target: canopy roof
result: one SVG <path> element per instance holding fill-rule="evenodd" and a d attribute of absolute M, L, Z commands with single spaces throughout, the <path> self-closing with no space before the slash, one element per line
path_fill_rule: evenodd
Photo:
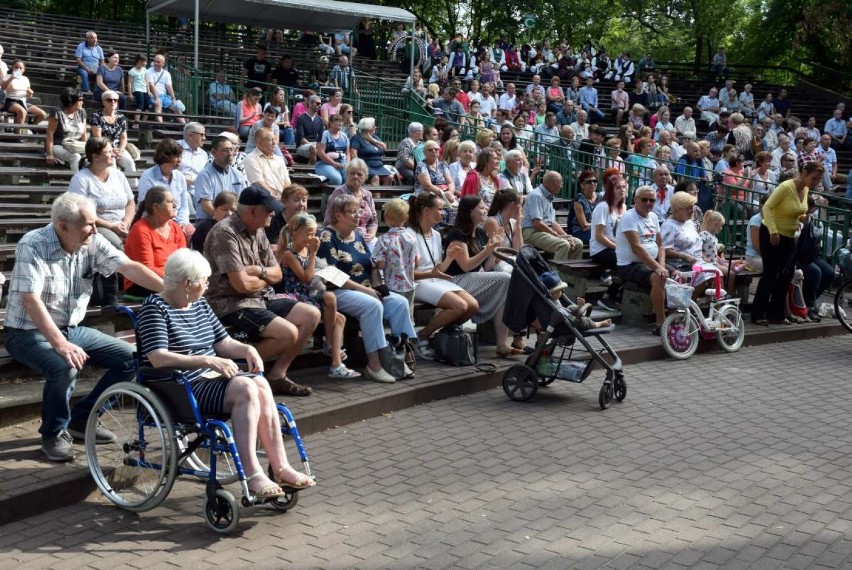
<path fill-rule="evenodd" d="M 251 25 L 258 27 L 278 27 L 295 30 L 328 33 L 352 30 L 363 18 L 382 19 L 404 23 L 413 23 L 416 19 L 414 15 L 404 9 L 368 4 L 355 3 L 332 0 L 312 0 L 308 3 L 304 0 L 147 0 L 147 11 L 169 16 L 192 16 L 195 12 L 196 2 L 199 2 L 199 15 L 202 20 Z"/>

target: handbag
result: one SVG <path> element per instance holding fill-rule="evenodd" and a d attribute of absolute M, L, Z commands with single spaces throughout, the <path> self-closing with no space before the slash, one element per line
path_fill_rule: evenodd
<path fill-rule="evenodd" d="M 137 146 L 132 143 L 127 143 L 125 149 L 129 155 L 134 161 L 140 159 L 141 153 Z"/>
<path fill-rule="evenodd" d="M 77 139 L 78 140 L 67 140 L 62 142 L 61 145 L 63 148 L 69 152 L 77 154 L 85 154 L 85 145 L 86 143 Z"/>
<path fill-rule="evenodd" d="M 386 335 L 387 345 L 378 351 L 380 361 L 382 368 L 397 380 L 413 377 L 414 365 L 413 351 L 410 345 L 407 335 L 403 334 L 400 338 L 392 335 Z M 408 360 L 410 356 L 410 363 Z"/>
<path fill-rule="evenodd" d="M 434 337 L 434 358 L 437 361 L 455 366 L 469 366 L 476 365 L 477 361 L 477 347 L 470 335 L 464 331 L 460 325 L 450 325 L 443 328 L 436 333 Z"/>

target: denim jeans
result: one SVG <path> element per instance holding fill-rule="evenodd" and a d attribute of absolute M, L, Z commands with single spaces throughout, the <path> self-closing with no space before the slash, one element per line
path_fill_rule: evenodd
<path fill-rule="evenodd" d="M 831 285 L 835 277 L 835 272 L 834 267 L 821 259 L 817 259 L 810 264 L 798 267 L 803 271 L 803 297 L 807 307 L 816 309 L 815 304 L 824 291 Z"/>
<path fill-rule="evenodd" d="M 328 184 L 336 187 L 343 184 L 343 176 L 344 170 L 339 169 L 324 162 L 318 160 L 315 167 L 315 171 L 317 175 L 325 176 Z"/>
<path fill-rule="evenodd" d="M 292 126 L 288 128 L 280 128 L 280 135 L 281 141 L 284 145 L 289 146 L 293 146 L 295 143 L 295 132 Z"/>
<path fill-rule="evenodd" d="M 66 360 L 53 349 L 43 335 L 37 329 L 27 330 L 6 328 L 5 333 L 5 347 L 14 359 L 42 373 L 45 378 L 42 409 L 42 424 L 39 430 L 43 437 L 49 438 L 66 428 L 70 421 L 85 422 L 95 402 L 106 389 L 119 382 L 133 380 L 134 374 L 133 345 L 88 327 L 71 327 L 62 331 L 70 342 L 82 348 L 89 356 L 87 364 L 108 369 L 98 382 L 90 394 L 78 402 L 71 411 L 70 401 L 79 371 L 71 367 Z"/>
<path fill-rule="evenodd" d="M 77 73 L 81 79 L 81 90 L 85 92 L 91 91 L 90 86 L 90 75 L 88 71 L 78 65 L 77 69 Z M 95 75 L 91 75 L 91 80 L 94 81 Z"/>
<path fill-rule="evenodd" d="M 396 335 L 405 334 L 410 338 L 417 338 L 411 319 L 408 302 L 404 296 L 392 293 L 380 301 L 369 295 L 357 291 L 345 289 L 338 289 L 334 291 L 337 298 L 337 305 L 340 312 L 354 317 L 359 321 L 366 353 L 376 352 L 387 345 L 383 324 L 383 319 L 389 322 L 391 332 Z"/>

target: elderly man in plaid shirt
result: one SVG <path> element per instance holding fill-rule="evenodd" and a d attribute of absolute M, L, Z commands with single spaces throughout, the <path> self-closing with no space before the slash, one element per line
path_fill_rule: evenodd
<path fill-rule="evenodd" d="M 45 378 L 42 409 L 42 451 L 51 461 L 71 461 L 75 456 L 72 437 L 83 439 L 89 413 L 96 400 L 104 390 L 116 383 L 132 379 L 134 372 L 133 345 L 91 328 L 78 325 L 84 317 L 91 294 L 94 273 L 110 276 L 117 271 L 134 282 L 153 291 L 162 291 L 162 279 L 142 264 L 132 261 L 97 232 L 95 224 L 97 218 L 95 204 L 81 195 L 64 193 L 54 201 L 51 214 L 52 223 L 43 228 L 28 232 L 17 245 L 15 263 L 10 282 L 8 309 L 4 323 L 6 348 L 14 359 L 42 373 Z M 70 408 L 70 399 L 78 373 L 87 362 L 108 369 L 88 396 Z M 113 441 L 116 436 L 104 428 L 98 427 L 95 440 L 101 444 Z"/>

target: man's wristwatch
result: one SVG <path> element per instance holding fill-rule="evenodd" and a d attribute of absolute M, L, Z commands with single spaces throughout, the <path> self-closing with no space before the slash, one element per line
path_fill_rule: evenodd
<path fill-rule="evenodd" d="M 259 278 L 263 280 L 268 282 L 268 274 L 267 269 L 266 267 L 262 267 L 259 276 Z"/>

